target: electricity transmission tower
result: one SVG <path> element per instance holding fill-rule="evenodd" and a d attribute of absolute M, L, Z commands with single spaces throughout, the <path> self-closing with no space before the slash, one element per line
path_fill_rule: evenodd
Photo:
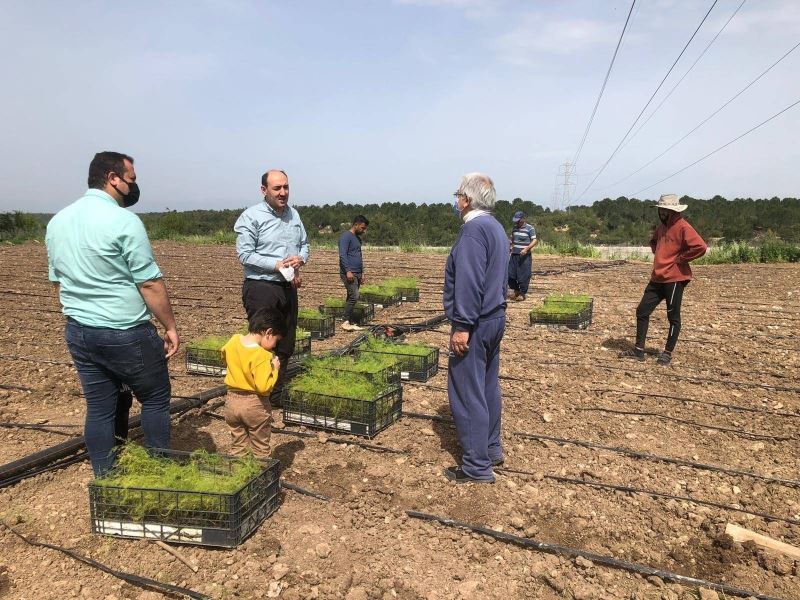
<path fill-rule="evenodd" d="M 557 190 L 556 194 L 557 198 L 556 208 L 567 210 L 569 207 L 577 184 L 575 180 L 576 174 L 576 164 L 569 161 L 559 166 L 557 178 Z"/>

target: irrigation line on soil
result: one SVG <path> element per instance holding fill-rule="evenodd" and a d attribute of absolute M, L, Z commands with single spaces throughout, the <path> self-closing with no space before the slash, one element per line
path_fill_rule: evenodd
<path fill-rule="evenodd" d="M 281 487 L 294 491 L 302 495 L 308 496 L 324 501 L 330 501 L 330 498 L 324 495 L 314 491 L 303 488 L 299 486 L 286 481 L 282 479 L 280 482 Z"/>
<path fill-rule="evenodd" d="M 613 393 L 623 395 L 630 395 L 668 399 L 689 403 L 694 403 L 714 406 L 731 410 L 732 411 L 746 412 L 774 416 L 800 418 L 800 414 L 777 410 L 770 410 L 754 408 L 705 400 L 699 400 L 685 397 L 660 394 L 619 390 L 600 388 L 589 388 L 588 391 L 604 393 Z"/>
<path fill-rule="evenodd" d="M 646 576 L 657 576 L 664 580 L 684 585 L 703 587 L 735 596 L 744 597 L 754 597 L 760 600 L 782 600 L 778 598 L 726 585 L 658 569 L 645 565 L 630 562 L 572 547 L 555 544 L 551 544 L 502 532 L 482 526 L 430 514 L 413 511 L 405 511 L 409 517 L 422 520 L 435 522 L 448 527 L 461 528 L 491 537 L 497 540 L 552 554 L 576 557 L 582 557 L 598 564 L 631 572 Z"/>
<path fill-rule="evenodd" d="M 29 356 L 9 355 L 0 355 L 0 359 L 9 360 L 15 360 L 33 362 L 41 363 L 46 364 L 53 364 L 62 365 L 73 366 L 72 362 L 49 359 Z"/>
<path fill-rule="evenodd" d="M 793 519 L 776 516 L 771 514 L 751 511 L 735 506 L 717 502 L 676 495 L 650 490 L 628 486 L 589 481 L 559 476 L 544 474 L 542 478 L 560 483 L 589 486 L 600 489 L 607 489 L 622 492 L 640 494 L 659 498 L 676 500 L 738 512 L 759 517 L 766 520 L 783 522 L 800 527 L 800 521 Z M 533 472 L 504 467 L 494 467 L 494 472 L 503 474 L 507 473 L 531 476 L 539 475 Z"/>
<path fill-rule="evenodd" d="M 630 411 L 610 408 L 608 407 L 579 407 L 571 409 L 577 412 L 600 412 L 621 415 L 631 416 L 652 417 L 667 420 L 702 429 L 709 429 L 719 431 L 752 439 L 770 441 L 788 441 L 795 438 L 792 436 L 775 436 L 767 434 L 762 434 L 738 429 L 706 424 L 659 413 L 646 411 Z"/>
<path fill-rule="evenodd" d="M 582 440 L 575 440 L 544 435 L 519 432 L 514 432 L 518 437 L 540 441 L 548 441 L 563 445 L 571 444 L 576 446 L 594 449 L 605 450 L 632 457 L 657 462 L 663 462 L 697 469 L 723 473 L 731 475 L 743 476 L 788 487 L 800 488 L 800 481 L 773 477 L 752 472 L 739 470 L 721 466 L 704 464 L 671 457 L 667 457 L 636 451 L 626 448 L 603 445 Z"/>
<path fill-rule="evenodd" d="M 138 587 L 157 591 L 163 593 L 177 594 L 199 600 L 212 600 L 211 597 L 184 587 L 174 585 L 123 571 L 113 569 L 93 559 L 58 545 L 32 540 L 17 531 L 5 522 L 0 520 L 1 525 L 27 544 L 36 547 L 46 548 L 60 552 L 76 560 Z"/>
<path fill-rule="evenodd" d="M 32 392 L 37 391 L 32 388 L 27 387 L 8 384 L 0 384 L 0 389 L 4 389 L 8 390 L 17 391 Z"/>

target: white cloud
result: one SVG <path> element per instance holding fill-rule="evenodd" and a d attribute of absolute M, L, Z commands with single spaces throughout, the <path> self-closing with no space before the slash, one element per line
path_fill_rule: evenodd
<path fill-rule="evenodd" d="M 551 54 L 564 55 L 584 52 L 598 46 L 612 46 L 619 37 L 619 25 L 590 19 L 572 19 L 548 20 L 539 14 L 531 14 L 524 17 L 520 25 L 498 38 L 496 45 L 501 58 L 510 63 L 520 65 L 532 65 L 539 62 L 538 57 L 542 54 Z"/>
<path fill-rule="evenodd" d="M 777 2 L 770 7 L 749 10 L 747 3 L 728 26 L 727 31 L 731 33 L 760 33 L 773 35 L 778 32 L 789 32 L 796 33 L 800 27 L 800 4 L 794 0 L 786 2 Z"/>
<path fill-rule="evenodd" d="M 393 0 L 395 4 L 439 8 L 444 8 L 455 9 L 464 11 L 465 15 L 470 18 L 480 18 L 495 14 L 498 8 L 505 3 L 504 0 Z"/>

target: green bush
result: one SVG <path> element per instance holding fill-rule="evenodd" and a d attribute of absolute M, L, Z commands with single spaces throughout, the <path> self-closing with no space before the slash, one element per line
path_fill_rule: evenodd
<path fill-rule="evenodd" d="M 14 212 L 0 213 L 0 242 L 20 243 L 27 240 L 36 239 L 43 239 L 45 232 L 45 225 L 40 219 L 31 214 L 18 211 L 12 211 Z"/>

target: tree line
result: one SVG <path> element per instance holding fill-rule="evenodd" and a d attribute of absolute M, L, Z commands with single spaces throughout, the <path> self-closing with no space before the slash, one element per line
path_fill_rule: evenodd
<path fill-rule="evenodd" d="M 518 210 L 525 212 L 542 240 L 555 245 L 571 243 L 614 245 L 646 245 L 657 218 L 653 201 L 620 197 L 615 199 L 606 198 L 587 206 L 575 206 L 565 210 L 553 210 L 519 198 L 498 201 L 494 213 L 509 231 L 513 213 Z M 450 204 L 419 204 L 393 202 L 361 205 L 340 203 L 315 206 L 295 205 L 312 241 L 334 243 L 341 231 L 348 228 L 354 215 L 363 214 L 370 220 L 367 240 L 372 245 L 429 246 L 450 246 L 456 236 L 461 224 L 454 215 Z M 776 238 L 795 244 L 800 243 L 800 198 L 762 199 L 740 198 L 728 200 L 720 196 L 705 200 L 684 196 L 680 202 L 690 205 L 685 215 L 706 241 L 724 242 L 757 242 L 765 237 Z M 212 236 L 224 242 L 233 240 L 232 228 L 242 209 L 146 212 L 140 215 L 152 239 L 172 239 L 190 236 Z M 32 215 L 17 212 L 0 214 L 0 240 L 13 241 L 43 237 L 45 226 L 51 215 Z"/>

